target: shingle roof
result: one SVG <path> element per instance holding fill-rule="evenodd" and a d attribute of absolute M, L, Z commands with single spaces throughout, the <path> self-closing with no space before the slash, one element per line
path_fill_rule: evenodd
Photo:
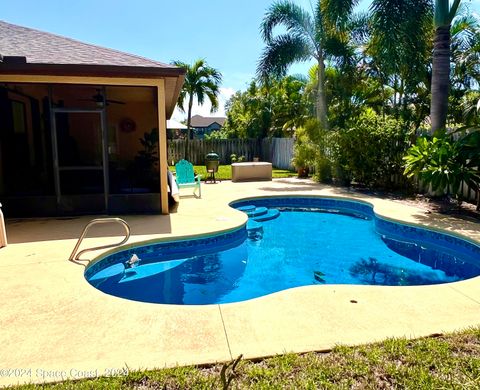
<path fill-rule="evenodd" d="M 94 65 L 120 66 L 143 67 L 174 68 L 174 66 L 155 61 L 139 56 L 126 53 L 116 50 L 85 43 L 69 38 L 54 34 L 12 24 L 0 20 L 0 53 L 3 57 L 8 56 L 26 57 L 27 63 L 42 64 Z"/>
<path fill-rule="evenodd" d="M 225 117 L 205 117 L 198 115 L 196 115 L 191 117 L 191 126 L 194 127 L 200 128 L 201 127 L 207 127 L 216 122 L 222 126 L 223 126 L 224 123 L 226 119 Z"/>

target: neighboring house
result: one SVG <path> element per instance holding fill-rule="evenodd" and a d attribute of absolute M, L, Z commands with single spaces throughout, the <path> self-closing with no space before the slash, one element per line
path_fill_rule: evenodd
<path fill-rule="evenodd" d="M 168 213 L 167 156 L 166 120 L 172 115 L 184 78 L 184 69 L 134 55 L 81 42 L 64 37 L 0 21 L 0 199 L 6 217 L 49 215 L 67 215 L 93 213 L 157 212 Z"/>
<path fill-rule="evenodd" d="M 191 119 L 191 126 L 193 130 L 193 137 L 199 139 L 203 139 L 205 135 L 209 134 L 213 131 L 220 130 L 226 121 L 226 117 L 205 117 L 198 115 L 194 115 Z"/>
<path fill-rule="evenodd" d="M 168 120 L 167 121 L 167 137 L 169 140 L 176 139 L 184 139 L 186 138 L 187 130 L 187 126 L 183 124 L 172 119 Z"/>

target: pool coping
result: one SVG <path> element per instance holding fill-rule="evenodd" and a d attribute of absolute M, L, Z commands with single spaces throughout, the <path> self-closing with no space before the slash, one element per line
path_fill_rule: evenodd
<path fill-rule="evenodd" d="M 6 368 L 23 368 L 33 370 L 30 376 L 0 375 L 0 385 L 29 382 L 55 381 L 62 379 L 101 375 L 127 366 L 132 369 L 221 362 L 243 354 L 245 358 L 257 358 L 285 352 L 300 352 L 329 349 L 337 344 L 358 344 L 376 341 L 389 337 L 418 337 L 480 325 L 480 277 L 441 285 L 406 287 L 331 285 L 298 287 L 242 302 L 217 305 L 190 306 L 153 304 L 134 302 L 106 295 L 90 286 L 83 277 L 83 267 L 66 260 L 75 240 L 68 235 L 68 239 L 50 239 L 12 244 L 0 250 L 0 289 L 5 303 L 0 314 L 1 342 L 0 360 Z M 422 210 L 393 201 L 352 194 L 345 190 L 292 179 L 269 182 L 225 183 L 204 187 L 202 200 L 182 198 L 179 215 L 163 216 L 124 216 L 131 223 L 147 222 L 156 227 L 159 222 L 169 226 L 159 234 L 137 234 L 128 245 L 177 238 L 186 239 L 236 229 L 246 223 L 246 215 L 230 207 L 229 203 L 235 200 L 273 195 L 324 196 L 342 199 L 348 198 L 373 205 L 376 214 L 394 221 L 422 227 L 421 221 L 430 221 L 430 228 L 480 243 L 480 228 L 478 224 L 426 213 Z M 70 221 L 39 221 L 7 226 L 7 231 L 22 237 L 23 229 L 32 228 L 32 234 L 46 235 L 44 224 L 59 229 L 77 229 L 85 220 Z M 106 239 L 98 237 L 86 240 L 93 245 Z M 59 371 L 63 377 L 55 377 L 53 373 Z M 214 207 L 215 217 L 209 214 Z M 104 250 L 95 256 L 106 255 Z"/>
<path fill-rule="evenodd" d="M 429 245 L 440 250 L 456 254 L 458 250 L 472 251 L 474 246 L 476 251 L 480 250 L 480 243 L 473 240 L 466 236 L 441 229 L 430 229 L 421 224 L 405 223 L 397 219 L 388 218 L 377 213 L 374 204 L 365 200 L 359 200 L 352 197 L 342 197 L 314 195 L 278 195 L 276 196 L 250 197 L 233 200 L 227 205 L 238 211 L 238 205 L 257 204 L 260 200 L 262 208 L 278 208 L 287 207 L 313 209 L 318 208 L 340 213 L 344 212 L 356 212 L 371 219 L 377 234 L 395 240 L 399 240 L 420 245 Z M 232 248 L 232 241 L 238 245 L 239 236 L 243 241 L 247 240 L 247 234 L 244 230 L 246 222 L 234 228 L 192 236 L 184 236 L 149 240 L 128 245 L 122 245 L 108 250 L 90 261 L 85 270 L 85 276 L 87 280 L 92 276 L 110 266 L 124 263 L 132 255 L 138 255 L 141 261 L 145 255 L 151 252 L 147 247 L 156 247 L 155 251 L 160 251 L 156 258 L 162 253 L 169 257 L 174 256 L 179 256 L 178 251 L 171 252 L 167 245 L 181 245 L 182 256 L 190 257 L 199 250 L 208 254 L 217 249 L 211 245 L 218 245 L 217 241 L 228 249 Z M 403 228 L 412 229 L 423 238 L 416 240 L 411 230 L 407 236 L 402 232 Z M 431 285 L 461 282 L 462 281 L 472 279 L 472 277 L 455 281 L 433 283 Z M 305 199 L 320 200 L 318 204 L 307 201 L 302 203 Z M 195 305 L 206 305 L 225 304 L 223 303 L 204 303 Z M 322 200 L 333 201 L 333 204 L 322 204 Z M 430 284 L 414 284 L 402 287 L 420 286 Z M 191 243 L 191 249 L 185 248 L 184 243 Z M 154 303 L 162 304 L 162 302 L 152 302 L 139 300 L 139 302 Z M 365 207 L 357 209 L 354 203 Z M 246 301 L 242 300 L 226 303 L 236 303 Z M 325 285 L 336 285 L 339 283 L 328 283 Z M 301 202 L 288 202 L 294 199 Z M 352 284 L 369 286 L 371 284 Z M 433 233 L 433 243 L 431 237 L 427 237 Z M 289 289 L 283 289 L 274 292 L 280 292 Z M 266 295 L 261 295 L 253 298 L 260 298 Z M 289 203 L 293 206 L 282 206 Z M 92 270 L 101 266 L 99 270 Z M 480 273 L 474 277 L 480 277 Z M 113 293 L 112 295 L 122 297 Z M 471 253 L 469 258 L 473 258 Z"/>

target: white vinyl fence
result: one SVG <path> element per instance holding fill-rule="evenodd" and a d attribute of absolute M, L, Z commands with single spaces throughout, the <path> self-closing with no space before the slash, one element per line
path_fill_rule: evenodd
<path fill-rule="evenodd" d="M 294 138 L 272 138 L 270 139 L 264 139 L 262 142 L 264 152 L 263 156 L 266 161 L 271 162 L 273 166 L 282 169 L 288 169 L 293 170 L 294 168 L 291 162 L 293 155 Z"/>

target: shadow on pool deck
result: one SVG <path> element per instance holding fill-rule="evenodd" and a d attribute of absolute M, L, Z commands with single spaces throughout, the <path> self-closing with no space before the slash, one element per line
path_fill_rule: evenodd
<path fill-rule="evenodd" d="M 436 214 L 434 219 L 429 213 L 417 213 L 412 215 L 415 220 L 415 222 L 429 228 L 445 230 L 449 232 L 457 233 L 469 236 L 474 236 L 478 234 L 479 223 L 474 221 L 466 220 L 462 220 L 458 218 L 451 216 Z"/>
<path fill-rule="evenodd" d="M 307 180 L 307 179 L 290 178 L 288 179 L 279 179 L 275 180 L 274 184 L 284 184 L 288 185 L 288 192 L 295 192 L 316 190 L 320 190 L 333 187 L 331 186 Z M 262 186 L 257 189 L 261 191 L 274 192 L 285 192 L 285 187 L 271 186 Z"/>
<path fill-rule="evenodd" d="M 89 221 L 96 218 L 111 217 L 106 215 L 92 215 L 66 219 L 58 218 L 7 220 L 6 223 L 9 244 L 13 244 L 44 241 L 75 239 L 79 238 L 83 228 Z M 131 235 L 149 235 L 168 234 L 172 232 L 171 219 L 169 215 L 126 215 L 128 216 L 118 216 L 128 222 L 131 229 Z M 109 224 L 107 225 L 97 225 L 92 227 L 88 232 L 88 237 L 115 237 L 125 235 L 123 228 L 119 225 Z"/>

